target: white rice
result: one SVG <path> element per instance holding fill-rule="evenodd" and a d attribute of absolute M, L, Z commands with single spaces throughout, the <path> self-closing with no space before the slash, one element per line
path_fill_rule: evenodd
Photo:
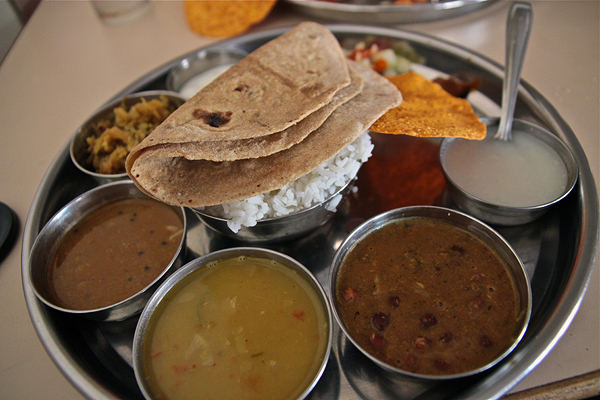
<path fill-rule="evenodd" d="M 234 232 L 238 232 L 242 226 L 249 227 L 255 226 L 259 220 L 287 215 L 310 207 L 323 202 L 349 183 L 356 175 L 362 163 L 367 161 L 371 155 L 373 147 L 368 131 L 353 142 L 335 156 L 304 176 L 279 189 L 242 200 L 204 208 L 204 212 L 211 215 L 227 219 L 227 225 Z M 329 203 L 327 210 L 335 211 L 343 195 L 339 194 Z"/>

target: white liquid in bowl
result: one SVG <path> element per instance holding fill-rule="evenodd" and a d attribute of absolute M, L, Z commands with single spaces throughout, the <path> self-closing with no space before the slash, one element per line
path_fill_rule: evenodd
<path fill-rule="evenodd" d="M 484 201 L 498 205 L 513 207 L 528 207 L 541 205 L 554 201 L 564 193 L 567 183 L 567 169 L 560 155 L 548 144 L 531 134 L 520 131 L 513 131 L 513 139 L 509 141 L 493 140 L 490 136 L 482 141 L 459 139 L 449 143 L 444 156 L 444 169 L 454 183 L 468 193 Z"/>
<path fill-rule="evenodd" d="M 184 97 L 188 99 L 192 97 L 199 91 L 228 69 L 234 64 L 225 64 L 207 70 L 191 78 L 184 83 L 179 90 L 179 93 Z"/>

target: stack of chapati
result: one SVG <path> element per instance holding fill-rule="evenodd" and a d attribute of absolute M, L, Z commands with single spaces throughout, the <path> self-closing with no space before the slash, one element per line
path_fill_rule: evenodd
<path fill-rule="evenodd" d="M 172 114 L 141 143 L 131 151 L 126 163 L 127 172 L 139 188 L 149 195 L 168 204 L 195 207 L 214 205 L 242 199 L 280 188 L 304 175 L 334 156 L 361 135 L 387 110 L 400 104 L 402 95 L 393 84 L 372 70 L 346 60 L 337 40 L 324 26 L 311 22 L 305 22 L 259 48 L 208 85 Z"/>

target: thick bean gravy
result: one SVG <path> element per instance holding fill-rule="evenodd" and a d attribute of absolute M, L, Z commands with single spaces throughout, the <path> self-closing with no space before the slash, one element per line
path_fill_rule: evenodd
<path fill-rule="evenodd" d="M 513 342 L 518 310 L 518 300 L 512 275 L 503 260 L 488 246 L 472 234 L 446 223 L 424 219 L 412 219 L 386 225 L 366 237 L 346 256 L 339 273 L 336 290 L 340 313 L 352 338 L 371 355 L 393 367 L 414 373 L 430 375 L 446 375 L 457 374 L 485 366 L 505 351 Z"/>

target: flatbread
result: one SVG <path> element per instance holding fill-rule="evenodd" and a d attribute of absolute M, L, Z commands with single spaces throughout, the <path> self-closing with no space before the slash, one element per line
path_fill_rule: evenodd
<path fill-rule="evenodd" d="M 349 69 L 351 80 L 351 84 L 340 90 L 334 95 L 332 101 L 283 131 L 268 135 L 250 139 L 197 141 L 193 142 L 157 144 L 147 141 L 133 149 L 129 160 L 131 164 L 143 151 L 151 151 L 155 157 L 183 157 L 190 160 L 230 161 L 241 159 L 263 157 L 287 149 L 301 141 L 324 122 L 335 109 L 355 96 L 362 90 L 363 80 L 361 76 L 351 65 Z"/>
<path fill-rule="evenodd" d="M 321 126 L 307 136 L 304 140 L 288 149 L 265 157 L 223 162 L 219 163 L 205 160 L 188 160 L 182 157 L 171 158 L 153 157 L 151 152 L 144 152 L 136 159 L 131 168 L 130 175 L 134 181 L 144 192 L 168 204 L 193 207 L 214 205 L 242 199 L 280 188 L 314 169 L 332 157 L 366 131 L 369 126 L 389 109 L 401 103 L 402 97 L 397 88 L 384 78 L 369 68 L 353 64 L 363 79 L 364 85 L 361 92 L 350 100 L 337 108 Z"/>
<path fill-rule="evenodd" d="M 387 134 L 402 134 L 421 137 L 461 137 L 470 139 L 483 140 L 486 135 L 486 125 L 476 116 L 472 107 L 467 100 L 450 95 L 438 84 L 429 80 L 414 72 L 409 72 L 387 78 L 402 92 L 403 100 L 399 106 L 391 109 L 386 113 L 370 127 L 370 131 Z"/>
<path fill-rule="evenodd" d="M 331 32 L 321 25 L 313 22 L 304 22 L 260 47 L 226 71 L 191 98 L 147 138 L 154 144 L 194 142 L 198 141 L 247 139 L 264 136 L 283 131 L 330 102 L 338 90 L 349 85 L 351 80 L 344 55 L 338 42 Z"/>

